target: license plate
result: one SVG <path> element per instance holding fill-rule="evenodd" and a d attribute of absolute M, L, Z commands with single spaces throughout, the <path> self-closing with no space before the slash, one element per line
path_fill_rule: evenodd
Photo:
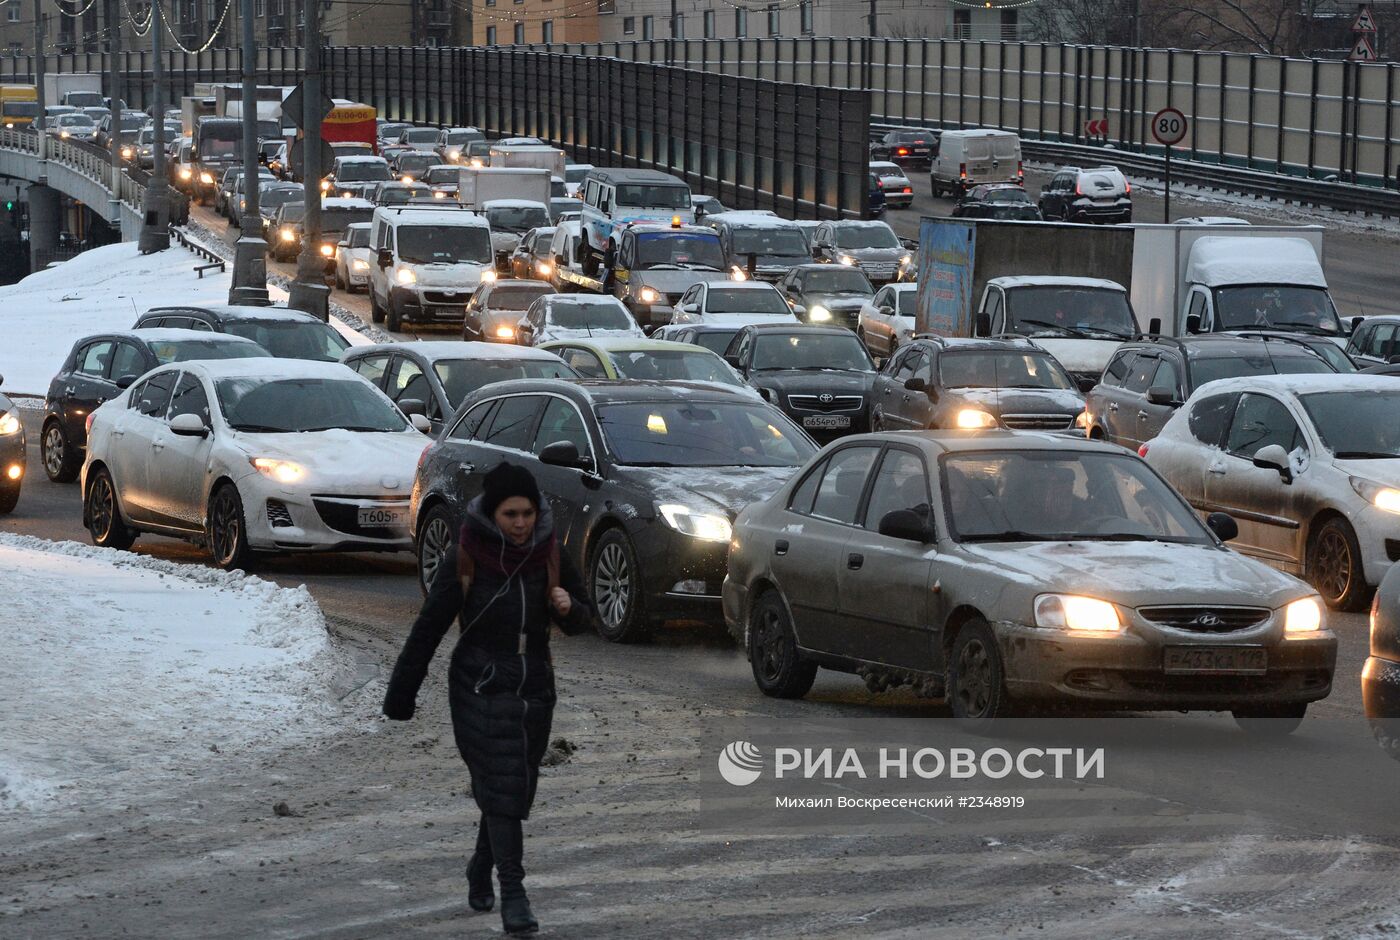
<path fill-rule="evenodd" d="M 803 428 L 825 429 L 848 428 L 851 420 L 849 416 L 818 415 L 816 416 L 807 416 L 802 419 Z"/>
<path fill-rule="evenodd" d="M 406 528 L 408 523 L 408 510 L 404 508 L 385 508 L 363 507 L 357 510 L 357 522 L 362 527 L 377 527 Z"/>
<path fill-rule="evenodd" d="M 1267 651 L 1258 647 L 1168 647 L 1164 649 L 1164 673 L 1169 674 L 1261 674 L 1267 671 Z"/>

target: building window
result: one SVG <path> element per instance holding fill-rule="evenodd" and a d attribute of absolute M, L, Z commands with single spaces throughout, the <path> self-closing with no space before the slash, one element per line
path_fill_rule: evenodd
<path fill-rule="evenodd" d="M 800 30 L 803 35 L 814 35 L 813 12 L 811 0 L 804 0 L 799 4 L 800 22 Z"/>
<path fill-rule="evenodd" d="M 608 15 L 615 14 L 616 10 L 616 4 L 615 0 L 598 0 L 597 11 L 599 15 Z"/>
<path fill-rule="evenodd" d="M 552 20 L 547 20 L 542 23 L 542 42 L 546 44 L 554 43 L 554 29 Z"/>
<path fill-rule="evenodd" d="M 491 46 L 495 46 L 497 41 L 496 36 L 497 31 L 495 26 L 488 26 L 486 29 L 486 45 Z"/>
<path fill-rule="evenodd" d="M 654 17 L 649 15 L 643 17 L 643 40 L 652 40 L 654 37 Z"/>
<path fill-rule="evenodd" d="M 623 17 L 623 35 L 631 35 L 635 34 L 635 17 Z"/>
<path fill-rule="evenodd" d="M 485 5 L 489 7 L 494 7 L 496 4 L 496 0 L 485 0 Z"/>
<path fill-rule="evenodd" d="M 772 5 L 767 8 L 767 28 L 769 36 L 775 36 L 779 35 L 781 31 L 780 24 L 780 13 L 777 5 Z"/>
<path fill-rule="evenodd" d="M 7 4 L 7 21 L 11 23 L 19 23 L 21 18 L 21 13 L 19 0 L 10 0 Z"/>
<path fill-rule="evenodd" d="M 716 34 L 716 15 L 714 10 L 706 10 L 703 14 L 703 30 L 704 38 L 709 39 L 715 38 Z"/>
<path fill-rule="evenodd" d="M 514 43 L 517 45 L 523 45 L 525 42 L 525 30 L 524 23 L 518 22 L 514 24 Z"/>
<path fill-rule="evenodd" d="M 735 34 L 737 38 L 746 38 L 748 30 L 747 25 L 747 10 L 736 8 L 734 12 L 735 16 Z"/>

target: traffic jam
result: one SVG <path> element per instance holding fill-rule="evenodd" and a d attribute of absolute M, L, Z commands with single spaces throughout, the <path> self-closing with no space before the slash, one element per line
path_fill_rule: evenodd
<path fill-rule="evenodd" d="M 1288 735 L 1338 686 L 1360 687 L 1377 740 L 1400 759 L 1400 376 L 1399 317 L 1341 318 L 1322 270 L 1324 228 L 1207 217 L 1134 224 L 1134 187 L 1115 166 L 1056 167 L 1034 194 L 1015 133 L 977 128 L 879 130 L 871 138 L 866 219 L 795 220 L 764 210 L 732 209 L 664 171 L 581 165 L 545 140 L 380 120 L 371 107 L 338 101 L 321 128 L 335 157 L 322 181 L 318 241 L 308 247 L 296 142 L 268 133 L 257 180 L 244 179 L 240 119 L 204 112 L 189 98 L 170 118 L 168 177 L 204 218 L 217 213 L 234 237 L 259 223 L 271 265 L 316 251 L 338 304 L 366 304 L 376 342 L 355 345 L 321 319 L 283 306 L 175 305 L 139 310 L 130 327 L 77 338 L 48 388 L 37 453 L 48 480 L 73 486 L 72 505 L 95 545 L 123 550 L 158 536 L 189 541 L 219 568 L 256 570 L 261 557 L 330 552 L 411 553 L 422 592 L 432 587 L 487 473 L 504 461 L 527 466 L 548 498 L 562 552 L 584 577 L 595 631 L 613 643 L 644 643 L 676 621 L 707 623 L 733 638 L 763 696 L 802 698 L 821 669 L 858 674 L 944 702 L 960 726 L 986 733 L 1004 718 L 1069 704 L 1093 710 L 1225 711 L 1249 734 Z M 25 430 L 0 396 L 0 512 L 24 514 Z M 1371 654 L 1361 675 L 1338 671 L 1334 615 L 1370 610 Z M 890 221 L 915 203 L 915 183 L 953 208 L 918 221 L 918 239 L 900 236 Z M 145 160 L 146 131 L 135 127 L 132 160 Z M 63 136 L 78 132 L 78 114 L 54 125 Z M 258 217 L 243 212 L 256 185 Z"/>

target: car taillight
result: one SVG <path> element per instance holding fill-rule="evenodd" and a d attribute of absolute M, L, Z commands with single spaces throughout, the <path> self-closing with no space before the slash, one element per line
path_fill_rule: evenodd
<path fill-rule="evenodd" d="M 1075 196 L 1082 196 L 1083 194 L 1081 186 L 1076 182 L 1075 191 Z"/>
<path fill-rule="evenodd" d="M 91 430 L 95 415 L 95 411 L 88 414 L 85 420 L 85 432 L 90 438 Z"/>
<path fill-rule="evenodd" d="M 1144 458 L 1147 456 L 1149 449 L 1149 443 L 1145 442 L 1139 447 L 1138 452 L 1138 456 Z"/>
<path fill-rule="evenodd" d="M 966 163 L 960 163 L 959 168 L 960 178 L 965 179 L 967 176 Z"/>
<path fill-rule="evenodd" d="M 1023 161 L 1018 161 L 1018 177 L 1024 177 Z"/>
<path fill-rule="evenodd" d="M 897 149 L 897 155 L 908 155 L 909 151 L 907 148 L 902 147 Z"/>
<path fill-rule="evenodd" d="M 903 189 L 903 192 L 907 194 L 912 193 L 912 188 L 907 186 Z"/>
<path fill-rule="evenodd" d="M 420 470 L 427 456 L 428 452 L 432 448 L 432 443 L 429 443 L 420 454 L 417 465 Z"/>
<path fill-rule="evenodd" d="M 1125 195 L 1131 194 L 1131 186 L 1129 182 L 1125 180 Z"/>

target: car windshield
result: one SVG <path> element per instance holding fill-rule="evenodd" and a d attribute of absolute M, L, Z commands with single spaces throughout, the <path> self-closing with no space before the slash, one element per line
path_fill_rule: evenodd
<path fill-rule="evenodd" d="M 365 208 L 341 208 L 337 207 L 327 208 L 323 207 L 321 213 L 321 226 L 323 234 L 327 234 L 343 232 L 350 224 L 370 222 L 372 215 L 372 210 Z"/>
<path fill-rule="evenodd" d="M 363 182 L 382 181 L 391 179 L 392 175 L 387 164 L 380 161 L 357 162 L 343 163 L 335 178 L 339 182 Z"/>
<path fill-rule="evenodd" d="M 733 466 L 798 467 L 816 451 L 809 439 L 786 418 L 770 406 L 760 404 L 675 401 L 606 404 L 597 407 L 599 425 L 619 463 L 634 466 L 716 467 Z"/>
<path fill-rule="evenodd" d="M 1076 453 L 1053 451 L 986 451 L 949 454 L 943 461 L 944 487 L 948 518 L 954 539 L 964 542 L 1031 542 L 1085 540 L 1116 541 L 1156 541 L 1210 545 L 1213 541 L 1188 506 L 1144 462 L 1128 454 Z"/>
<path fill-rule="evenodd" d="M 550 324 L 561 329 L 578 330 L 633 330 L 635 325 L 625 308 L 619 303 L 594 303 L 577 301 L 569 302 L 550 304 L 548 311 L 548 320 Z"/>
<path fill-rule="evenodd" d="M 160 365 L 182 361 L 251 358 L 268 358 L 272 355 L 260 347 L 246 343 L 223 341 L 208 339 L 198 340 L 150 341 L 149 346 Z"/>
<path fill-rule="evenodd" d="M 1357 390 L 1322 392 L 1301 395 L 1300 400 L 1323 444 L 1339 459 L 1377 459 L 1400 458 L 1400 423 L 1394 418 L 1400 411 L 1400 392 L 1378 388 L 1374 390 Z"/>
<path fill-rule="evenodd" d="M 400 174 L 407 173 L 418 174 L 437 164 L 438 158 L 436 154 L 430 153 L 407 153 L 399 156 L 396 161 L 396 166 Z"/>
<path fill-rule="evenodd" d="M 863 273 L 853 268 L 833 265 L 829 269 L 811 271 L 802 276 L 802 289 L 804 293 L 827 293 L 873 295 L 874 289 Z"/>
<path fill-rule="evenodd" d="M 617 186 L 615 201 L 617 205 L 636 208 L 657 208 L 690 210 L 691 206 L 690 193 L 688 187 L 673 185 L 654 185 L 626 184 Z"/>
<path fill-rule="evenodd" d="M 279 209 L 282 224 L 288 224 L 298 222 L 303 218 L 305 211 L 305 205 L 299 199 L 286 201 Z"/>
<path fill-rule="evenodd" d="M 790 333 L 762 332 L 755 338 L 752 365 L 757 370 L 802 369 L 807 370 L 856 371 L 867 372 L 874 371 L 873 363 L 860 340 L 852 333 L 794 331 Z"/>
<path fill-rule="evenodd" d="M 841 226 L 836 228 L 836 245 L 841 248 L 856 249 L 875 248 L 898 249 L 901 245 L 895 233 L 886 225 Z"/>
<path fill-rule="evenodd" d="M 252 340 L 276 357 L 336 362 L 350 343 L 326 323 L 276 320 L 237 320 L 226 323 L 225 332 Z"/>
<path fill-rule="evenodd" d="M 1344 331 L 1325 288 L 1261 285 L 1257 286 L 1223 287 L 1215 289 L 1215 306 L 1219 330 L 1265 327 L 1300 332 L 1340 336 Z"/>
<path fill-rule="evenodd" d="M 493 310 L 525 311 L 539 297 L 554 292 L 548 285 L 530 286 L 517 286 L 502 284 L 491 289 L 485 304 Z"/>
<path fill-rule="evenodd" d="M 493 231 L 521 234 L 533 228 L 547 225 L 550 220 L 544 206 L 497 206 L 486 209 L 486 217 Z"/>
<path fill-rule="evenodd" d="M 303 378 L 271 380 L 259 377 L 220 378 L 215 384 L 220 409 L 227 423 L 236 430 L 263 433 L 309 432 L 336 429 L 379 432 L 403 432 L 407 424 L 402 414 L 386 399 L 364 380 L 351 377 L 345 379 Z"/>
<path fill-rule="evenodd" d="M 1033 204 L 1029 196 L 1021 188 L 998 188 L 985 191 L 982 195 L 982 201 L 995 204 L 1029 205 Z"/>
<path fill-rule="evenodd" d="M 304 194 L 303 190 L 299 187 L 270 187 L 260 188 L 259 194 L 260 208 L 273 209 L 286 204 L 301 202 Z"/>
<path fill-rule="evenodd" d="M 732 289 L 710 287 L 706 300 L 706 312 L 714 314 L 733 313 L 747 313 L 785 315 L 791 315 L 791 311 L 779 292 L 772 288 Z"/>
<path fill-rule="evenodd" d="M 734 228 L 732 240 L 733 253 L 737 255 L 755 254 L 760 255 L 809 257 L 810 253 L 806 237 L 799 229 L 782 227 L 765 228 L 757 227 Z"/>
<path fill-rule="evenodd" d="M 455 130 L 446 132 L 445 137 L 445 143 L 448 145 L 459 145 L 467 143 L 473 140 L 480 140 L 484 139 L 484 135 L 480 131 L 472 130 Z"/>
<path fill-rule="evenodd" d="M 745 384 L 719 356 L 707 351 L 697 350 L 639 350 L 610 353 L 610 357 L 622 378 L 644 380 L 674 380 L 711 382 L 741 387 Z"/>
<path fill-rule="evenodd" d="M 734 336 L 739 330 L 708 330 L 696 333 L 692 342 L 697 345 L 710 350 L 721 356 L 726 352 Z"/>
<path fill-rule="evenodd" d="M 442 225 L 438 226 L 401 226 L 397 232 L 399 258 L 405 262 L 425 264 L 434 263 L 450 264 L 457 263 L 471 263 L 484 264 L 492 261 L 494 257 L 491 246 L 489 230 L 483 226 Z"/>
<path fill-rule="evenodd" d="M 660 265 L 676 265 L 690 267 L 705 267 L 717 270 L 723 267 L 723 256 L 717 236 L 712 234 L 651 232 L 640 234 L 636 238 L 637 248 L 636 269 L 645 269 Z"/>
<path fill-rule="evenodd" d="M 1007 331 L 1029 336 L 1092 336 L 1130 339 L 1136 331 L 1136 325 L 1125 293 L 1117 290 L 1071 286 L 1021 286 L 1007 290 Z"/>
<path fill-rule="evenodd" d="M 120 126 L 122 130 L 139 130 L 147 123 L 148 119 L 144 114 L 136 114 L 134 115 L 124 115 L 121 117 Z M 37 112 L 37 104 L 35 107 Z"/>
<path fill-rule="evenodd" d="M 458 182 L 459 172 L 456 167 L 434 166 L 424 176 L 424 182 L 431 184 L 454 184 Z"/>
<path fill-rule="evenodd" d="M 369 244 L 371 231 L 369 227 L 362 227 L 348 229 L 346 235 L 347 247 L 354 248 L 366 248 Z"/>
<path fill-rule="evenodd" d="M 589 171 L 592 167 L 585 165 L 580 166 L 566 166 L 565 171 L 565 181 L 568 183 L 581 183 L 584 179 Z"/>
<path fill-rule="evenodd" d="M 576 372 L 563 362 L 540 359 L 459 359 L 439 361 L 432 367 L 441 382 L 451 407 L 455 409 L 469 394 L 489 384 L 516 379 L 572 379 L 578 377 Z"/>
<path fill-rule="evenodd" d="M 1276 374 L 1310 374 L 1329 373 L 1336 371 L 1320 358 L 1309 354 L 1275 355 L 1261 353 L 1256 355 L 1238 355 L 1191 359 L 1190 366 L 1193 384 L 1197 388 L 1208 382 L 1221 379 Z"/>
<path fill-rule="evenodd" d="M 95 126 L 93 120 L 85 114 L 63 114 L 58 119 L 58 126 L 63 127 L 81 127 L 86 128 Z"/>
<path fill-rule="evenodd" d="M 1068 376 L 1049 355 L 1041 353 L 1028 353 L 1005 351 L 969 351 L 946 351 L 939 356 L 940 381 L 943 386 L 951 388 L 1006 388 L 1070 390 L 1074 388 Z"/>
<path fill-rule="evenodd" d="M 102 105 L 102 95 L 98 92 L 76 92 L 68 92 L 65 96 L 67 105 L 78 107 L 97 107 Z"/>
<path fill-rule="evenodd" d="M 389 205 L 406 204 L 414 198 L 427 193 L 427 188 L 416 185 L 398 184 L 379 189 L 375 200 L 381 205 Z"/>
<path fill-rule="evenodd" d="M 436 128 L 411 128 L 404 131 L 400 139 L 410 143 L 434 143 L 438 140 L 439 132 Z"/>
<path fill-rule="evenodd" d="M 237 138 L 211 137 L 202 135 L 199 145 L 201 159 L 219 158 L 238 155 L 241 141 Z"/>

